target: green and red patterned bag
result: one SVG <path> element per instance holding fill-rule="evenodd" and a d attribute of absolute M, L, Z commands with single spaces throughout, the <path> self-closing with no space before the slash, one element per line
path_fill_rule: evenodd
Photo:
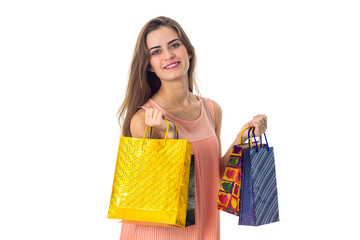
<path fill-rule="evenodd" d="M 220 190 L 218 196 L 218 209 L 239 216 L 239 204 L 241 184 L 241 180 L 242 174 L 241 169 L 241 165 L 244 148 L 237 145 L 234 145 L 231 153 L 229 161 L 224 174 L 223 179 L 220 186 Z"/>
<path fill-rule="evenodd" d="M 218 195 L 218 209 L 235 215 L 239 217 L 239 208 L 240 194 L 242 174 L 241 168 L 242 166 L 242 159 L 244 150 L 247 145 L 240 145 L 240 142 L 239 145 L 234 145 L 231 152 L 227 166 L 225 170 Z M 250 127 L 245 127 L 242 131 L 240 136 L 242 136 L 243 132 Z"/>

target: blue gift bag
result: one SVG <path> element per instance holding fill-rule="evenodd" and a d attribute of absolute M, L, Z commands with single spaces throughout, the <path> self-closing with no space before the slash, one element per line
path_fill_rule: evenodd
<path fill-rule="evenodd" d="M 265 135 L 266 145 L 258 145 L 255 138 L 255 143 L 256 147 L 254 149 L 250 146 L 244 150 L 243 164 L 242 169 L 242 185 L 240 195 L 240 204 L 239 225 L 257 226 L 279 221 L 278 196 L 277 191 L 276 176 L 274 156 L 274 152 L 273 148 L 269 146 Z M 254 135 L 254 128 L 249 130 L 249 146 L 252 141 L 250 134 L 251 130 Z"/>

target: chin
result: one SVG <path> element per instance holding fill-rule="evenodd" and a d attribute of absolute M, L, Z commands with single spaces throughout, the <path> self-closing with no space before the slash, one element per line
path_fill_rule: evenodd
<path fill-rule="evenodd" d="M 176 76 L 173 76 L 169 77 L 169 76 L 165 78 L 164 79 L 164 80 L 169 81 L 174 81 L 179 80 L 184 78 L 184 75 L 180 75 Z"/>
<path fill-rule="evenodd" d="M 167 81 L 173 81 L 184 78 L 185 75 L 186 77 L 187 73 L 183 74 L 175 73 L 171 74 L 163 74 L 162 76 L 156 75 L 161 79 Z"/>

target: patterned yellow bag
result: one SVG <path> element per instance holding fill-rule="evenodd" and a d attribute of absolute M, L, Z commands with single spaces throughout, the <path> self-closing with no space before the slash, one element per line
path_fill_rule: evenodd
<path fill-rule="evenodd" d="M 120 140 L 115 171 L 112 192 L 108 214 L 108 218 L 122 219 L 124 223 L 131 223 L 160 226 L 185 227 L 186 219 L 189 180 L 191 157 L 191 143 L 184 139 L 167 139 L 169 128 L 169 123 L 166 119 L 167 129 L 164 139 L 150 139 L 145 138 L 148 129 L 148 125 L 143 138 L 121 137 Z"/>

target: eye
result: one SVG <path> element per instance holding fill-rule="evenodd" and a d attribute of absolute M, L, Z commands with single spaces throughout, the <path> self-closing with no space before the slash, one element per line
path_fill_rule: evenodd
<path fill-rule="evenodd" d="M 160 50 L 156 50 L 152 52 L 151 55 L 156 55 L 160 53 Z"/>
<path fill-rule="evenodd" d="M 181 45 L 179 43 L 175 43 L 171 45 L 171 48 L 175 48 Z"/>

